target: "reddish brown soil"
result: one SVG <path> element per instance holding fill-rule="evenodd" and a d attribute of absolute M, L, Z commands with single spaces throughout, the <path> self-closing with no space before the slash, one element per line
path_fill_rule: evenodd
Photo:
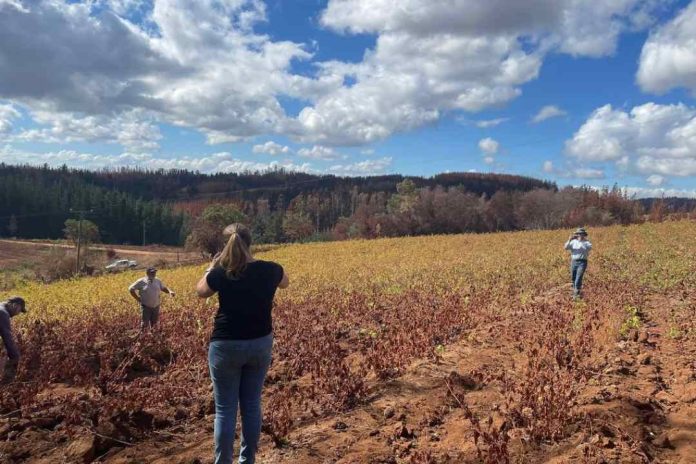
<path fill-rule="evenodd" d="M 46 247 L 38 247 L 31 244 L 9 240 L 0 240 L 0 265 L 4 268 L 9 268 L 36 258 L 46 251 Z"/>
<path fill-rule="evenodd" d="M 191 252 L 187 252 L 180 248 L 155 245 L 149 245 L 144 247 L 127 245 L 94 245 L 89 248 L 94 251 L 105 251 L 112 248 L 116 253 L 126 256 L 154 256 L 169 260 L 174 259 L 178 256 L 183 260 L 188 259 L 194 259 L 200 257 L 199 253 Z M 21 259 L 29 258 L 33 255 L 39 254 L 47 249 L 55 247 L 73 249 L 75 246 L 65 243 L 57 243 L 37 241 L 0 239 L 0 264 L 5 264 L 6 260 Z"/>
<path fill-rule="evenodd" d="M 458 389 L 473 412 L 479 417 L 494 416 L 497 406 L 503 401 L 498 382 L 479 375 L 499 368 L 514 370 L 519 357 L 516 340 L 505 334 L 515 332 L 500 329 L 507 321 L 501 321 L 469 331 L 458 343 L 447 346 L 440 362 L 417 360 L 400 378 L 385 382 L 373 381 L 370 398 L 362 405 L 346 413 L 297 424 L 283 447 L 277 448 L 264 434 L 258 463 L 301 464 L 340 463 L 458 463 L 479 462 L 470 423 L 448 393 L 449 387 Z M 510 447 L 514 462 L 535 463 L 603 462 L 620 463 L 696 463 L 696 353 L 693 342 L 681 340 L 670 332 L 670 309 L 681 302 L 661 297 L 651 298 L 643 316 L 643 327 L 623 341 L 607 340 L 610 350 L 578 398 L 578 417 L 565 439 L 552 444 L 530 445 L 519 430 L 512 430 Z M 117 436 L 98 436 L 88 433 L 68 437 L 51 429 L 50 424 L 29 428 L 15 444 L 10 431 L 3 462 L 53 463 L 98 461 L 113 464 L 152 463 L 211 463 L 213 415 L 189 421 L 183 419 L 167 429 L 154 432 L 154 436 L 133 445 L 123 441 L 99 457 L 97 443 Z M 46 394 L 58 403 L 61 396 L 89 393 L 58 388 Z M 524 315 L 520 314 L 517 322 L 524 326 Z M 555 289 L 555 293 L 566 295 L 566 289 Z"/>

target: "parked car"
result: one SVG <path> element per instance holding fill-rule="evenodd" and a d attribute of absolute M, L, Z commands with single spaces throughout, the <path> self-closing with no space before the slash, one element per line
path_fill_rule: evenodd
<path fill-rule="evenodd" d="M 138 264 L 135 260 L 121 259 L 113 262 L 105 267 L 106 270 L 113 272 L 120 271 L 128 269 L 135 268 Z"/>

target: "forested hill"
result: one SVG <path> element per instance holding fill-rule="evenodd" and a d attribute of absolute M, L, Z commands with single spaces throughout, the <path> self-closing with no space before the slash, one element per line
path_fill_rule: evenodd
<path fill-rule="evenodd" d="M 625 224 L 642 220 L 644 208 L 619 189 L 565 188 L 560 191 L 554 183 L 527 177 L 497 174 L 447 173 L 427 178 L 392 175 L 368 177 L 339 177 L 276 170 L 262 173 L 229 173 L 208 175 L 185 171 L 149 171 L 126 169 L 114 171 L 93 171 L 0 165 L 0 235 L 24 238 L 61 238 L 66 219 L 77 218 L 80 210 L 98 227 L 103 243 L 144 243 L 183 244 L 187 237 L 205 243 L 206 231 L 218 231 L 226 222 L 241 221 L 249 224 L 257 242 L 273 242 L 468 232 L 485 232 L 583 225 Z"/>
<path fill-rule="evenodd" d="M 169 205 L 161 201 L 144 200 L 131 193 L 113 188 L 107 188 L 89 180 L 87 176 L 75 171 L 0 165 L 0 235 L 22 238 L 54 239 L 62 238 L 66 219 L 79 217 L 79 211 L 83 211 L 84 217 L 96 223 L 100 230 L 101 240 L 107 243 L 141 243 L 143 236 L 143 226 L 148 229 L 148 242 L 153 243 L 179 244 L 185 237 L 186 214 L 176 211 Z"/>
<path fill-rule="evenodd" d="M 188 232 L 189 213 L 196 215 L 208 204 L 215 202 L 236 201 L 251 217 L 255 214 L 247 206 L 263 201 L 282 217 L 295 198 L 309 193 L 332 199 L 333 208 L 313 223 L 325 230 L 331 228 L 340 217 L 354 212 L 357 194 L 396 194 L 396 185 L 406 177 L 398 175 L 347 178 L 315 175 L 278 170 L 261 173 L 230 173 L 209 175 L 182 170 L 156 171 L 125 169 L 106 171 L 75 170 L 0 164 L 0 235 L 24 238 L 62 238 L 65 219 L 78 217 L 78 211 L 88 211 L 85 216 L 99 226 L 102 241 L 109 243 L 149 243 L 182 244 Z M 417 187 L 459 187 L 473 194 L 491 196 L 497 191 L 528 191 L 539 188 L 556 190 L 555 184 L 527 177 L 492 174 L 456 173 L 427 178 L 411 177 Z M 284 240 L 279 227 L 267 240 Z"/>
<path fill-rule="evenodd" d="M 308 192 L 349 191 L 355 188 L 361 193 L 385 192 L 396 193 L 396 184 L 408 177 L 400 175 L 388 175 L 364 177 L 338 177 L 331 175 L 316 175 L 298 172 L 291 172 L 280 169 L 261 173 L 232 173 L 206 174 L 182 170 L 161 170 L 153 171 L 129 169 L 98 171 L 40 168 L 24 166 L 11 166 L 0 164 L 0 176 L 39 178 L 41 182 L 56 183 L 76 182 L 126 193 L 145 200 L 187 201 L 204 198 L 230 198 L 250 200 L 263 197 L 267 198 L 271 192 L 282 193 L 287 199 Z M 485 194 L 490 197 L 497 191 L 528 191 L 537 188 L 556 190 L 555 183 L 528 177 L 500 174 L 462 173 L 446 173 L 427 178 L 408 176 L 419 187 L 460 187 L 469 192 L 479 195 Z"/>

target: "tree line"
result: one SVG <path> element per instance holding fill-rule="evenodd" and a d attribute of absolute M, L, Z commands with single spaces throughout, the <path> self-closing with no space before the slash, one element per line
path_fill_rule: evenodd
<path fill-rule="evenodd" d="M 288 202 L 299 194 L 310 192 L 351 192 L 355 187 L 360 193 L 394 192 L 396 184 L 408 178 L 419 187 L 443 187 L 462 186 L 472 193 L 491 195 L 499 190 L 517 190 L 528 191 L 536 188 L 557 189 L 555 183 L 529 177 L 503 174 L 463 173 L 445 173 L 430 177 L 406 176 L 396 174 L 364 177 L 340 177 L 332 175 L 319 175 L 290 171 L 281 168 L 258 172 L 226 173 L 206 174 L 183 170 L 153 170 L 126 168 L 93 171 L 69 169 L 65 167 L 58 169 L 0 165 L 0 169 L 13 171 L 40 170 L 46 175 L 69 176 L 86 184 L 127 193 L 144 200 L 179 201 L 229 199 L 252 201 L 263 198 L 275 204 L 281 195 Z"/>
<path fill-rule="evenodd" d="M 221 246 L 220 228 L 231 222 L 243 222 L 250 226 L 257 243 L 385 237 L 408 235 L 503 231 L 633 223 L 644 220 L 647 204 L 652 218 L 660 218 L 671 211 L 667 200 L 648 203 L 636 201 L 616 186 L 602 190 L 570 187 L 559 189 L 554 183 L 522 176 L 473 173 L 448 173 L 426 178 L 396 175 L 351 178 L 291 172 L 280 169 L 259 173 L 204 174 L 182 170 L 154 171 L 131 169 L 92 171 L 59 168 L 0 165 L 0 216 L 4 222 L 0 234 L 26 238 L 59 238 L 63 236 L 66 220 L 76 218 L 76 210 L 90 211 L 84 216 L 98 227 L 102 241 L 109 243 L 142 243 L 183 244 L 212 253 Z M 678 203 L 683 209 L 689 203 Z"/>
<path fill-rule="evenodd" d="M 628 224 L 642 221 L 644 213 L 642 205 L 632 199 L 618 187 L 601 189 L 567 187 L 561 190 L 537 189 L 526 191 L 498 191 L 491 196 L 474 194 L 458 188 L 416 188 L 411 182 L 405 181 L 398 185 L 396 195 L 362 195 L 354 215 L 340 219 L 332 231 L 333 237 L 339 239 L 358 237 L 365 238 L 392 236 L 459 233 L 464 232 L 491 232 L 621 224 Z"/>
<path fill-rule="evenodd" d="M 526 191 L 496 191 L 492 196 L 475 194 L 462 187 L 419 187 L 409 178 L 396 184 L 394 193 L 384 191 L 367 193 L 355 191 L 346 199 L 333 192 L 324 194 L 313 192 L 298 195 L 290 201 L 287 208 L 274 207 L 265 199 L 243 202 L 213 203 L 204 208 L 193 223 L 187 245 L 212 254 L 221 249 L 223 240 L 219 232 L 225 224 L 242 221 L 250 226 L 257 242 L 266 243 L 388 237 L 431 234 L 444 234 L 468 232 L 491 232 L 585 226 L 600 226 L 641 222 L 646 219 L 646 209 L 618 187 L 600 189 L 567 187 L 559 190 L 538 188 Z M 652 208 L 648 219 L 661 221 L 666 216 L 657 214 L 663 210 Z"/>
<path fill-rule="evenodd" d="M 163 202 L 143 199 L 125 192 L 89 183 L 68 169 L 31 168 L 0 165 L 0 215 L 4 224 L 0 227 L 0 235 L 36 239 L 54 239 L 63 238 L 67 220 L 79 218 L 79 211 L 84 211 L 83 216 L 98 226 L 102 241 L 109 243 L 122 243 L 140 244 L 143 240 L 143 229 L 147 243 L 180 244 L 185 238 L 188 215 Z"/>

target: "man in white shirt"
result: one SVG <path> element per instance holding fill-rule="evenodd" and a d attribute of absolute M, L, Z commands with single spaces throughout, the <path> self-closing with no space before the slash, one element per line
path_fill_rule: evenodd
<path fill-rule="evenodd" d="M 166 287 L 162 281 L 156 278 L 157 269 L 152 267 L 147 269 L 146 276 L 136 281 L 129 287 L 129 291 L 135 300 L 140 303 L 142 315 L 141 330 L 155 328 L 159 322 L 160 300 L 160 293 L 164 292 L 169 294 L 173 297 L 175 293 Z"/>
<path fill-rule="evenodd" d="M 592 244 L 587 238 L 587 231 L 583 228 L 578 228 L 565 244 L 565 249 L 571 251 L 571 279 L 573 286 L 573 297 L 577 298 L 581 297 L 581 291 L 583 278 L 587 265 L 588 256 L 592 248 Z"/>

